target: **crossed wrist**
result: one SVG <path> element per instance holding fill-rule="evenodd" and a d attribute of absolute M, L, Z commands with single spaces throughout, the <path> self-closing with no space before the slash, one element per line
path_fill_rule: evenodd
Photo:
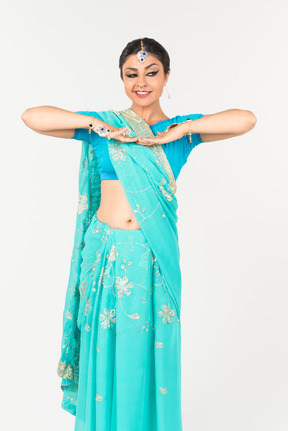
<path fill-rule="evenodd" d="M 110 134 L 113 132 L 121 131 L 121 129 L 126 130 L 122 132 L 122 136 L 126 137 L 131 135 L 131 129 L 127 126 L 123 128 L 118 129 L 118 128 L 111 127 L 109 124 L 102 121 L 92 116 L 90 116 L 90 121 L 88 125 L 89 133 L 90 135 L 92 130 L 96 133 L 101 137 L 107 137 L 109 141 L 110 139 Z"/>

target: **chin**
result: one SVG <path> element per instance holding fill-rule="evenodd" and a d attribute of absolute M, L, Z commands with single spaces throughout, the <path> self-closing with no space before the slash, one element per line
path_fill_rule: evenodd
<path fill-rule="evenodd" d="M 148 106 L 156 102 L 156 101 L 160 99 L 158 99 L 154 97 L 149 99 L 149 97 L 146 99 L 141 99 L 136 96 L 137 97 L 133 96 L 135 97 L 130 97 L 130 98 L 134 103 L 139 105 L 142 106 Z"/>

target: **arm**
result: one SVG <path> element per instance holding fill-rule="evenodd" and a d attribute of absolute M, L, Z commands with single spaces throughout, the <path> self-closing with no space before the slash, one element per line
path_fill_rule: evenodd
<path fill-rule="evenodd" d="M 200 133 L 200 135 L 202 142 L 208 142 L 225 139 L 244 134 L 253 129 L 257 121 L 257 119 L 251 111 L 238 109 L 232 109 L 213 114 L 207 114 L 200 118 L 192 121 L 190 129 L 192 133 Z M 187 135 L 189 132 L 189 124 L 185 122 L 181 124 L 183 135 Z"/>
<path fill-rule="evenodd" d="M 52 106 L 39 106 L 41 107 L 29 108 L 23 112 L 21 118 L 27 127 L 38 133 L 58 137 L 72 139 L 75 133 L 75 129 L 89 129 L 89 123 L 93 122 L 97 127 L 104 126 L 108 128 L 111 126 L 97 118 L 92 119 L 91 117 L 82 114 L 76 113 Z"/>

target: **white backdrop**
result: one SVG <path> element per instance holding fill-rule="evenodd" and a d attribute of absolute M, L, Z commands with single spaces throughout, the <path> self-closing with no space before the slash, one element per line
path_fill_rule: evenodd
<path fill-rule="evenodd" d="M 153 37 L 165 46 L 171 58 L 171 72 L 167 87 L 172 97 L 169 101 L 165 89 L 161 99 L 162 110 L 169 116 L 194 113 L 213 113 L 232 108 L 251 109 L 259 120 L 252 131 L 239 137 L 201 144 L 193 150 L 177 181 L 178 217 L 183 284 L 182 291 L 182 387 L 183 431 L 288 431 L 288 355 L 287 332 L 288 325 L 287 222 L 287 109 L 287 2 L 278 0 L 231 1 L 227 0 L 176 1 L 117 2 L 20 0 L 7 2 L 1 9 L 1 96 L 0 113 L 2 134 L 1 157 L 1 277 L 2 295 L 1 308 L 2 372 L 0 425 L 2 430 L 73 431 L 74 417 L 60 408 L 62 393 L 56 369 L 60 355 L 62 319 L 75 227 L 81 142 L 40 135 L 27 128 L 21 119 L 22 112 L 29 107 L 50 105 L 73 111 L 88 110 L 124 109 L 131 105 L 119 76 L 118 62 L 121 51 L 129 41 L 139 37 Z M 60 175 L 64 164 L 66 176 Z"/>

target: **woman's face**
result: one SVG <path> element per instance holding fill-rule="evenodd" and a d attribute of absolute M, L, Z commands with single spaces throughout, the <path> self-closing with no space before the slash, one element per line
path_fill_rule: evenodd
<path fill-rule="evenodd" d="M 169 71 L 165 77 L 162 63 L 154 56 L 148 52 L 148 56 L 142 64 L 135 53 L 129 56 L 123 65 L 123 80 L 127 96 L 131 99 L 133 103 L 144 107 L 154 103 L 154 102 L 159 100 L 170 73 Z M 146 95 L 136 94 L 141 90 L 144 92 L 148 92 Z"/>

